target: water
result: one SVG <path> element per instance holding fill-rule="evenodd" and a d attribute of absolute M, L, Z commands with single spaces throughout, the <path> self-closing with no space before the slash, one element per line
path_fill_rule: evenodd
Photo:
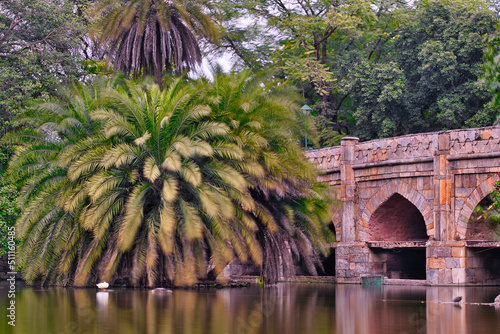
<path fill-rule="evenodd" d="M 169 294 L 158 295 L 148 290 L 135 290 L 117 289 L 107 292 L 99 292 L 95 289 L 33 288 L 17 288 L 15 299 L 16 327 L 8 326 L 7 309 L 9 304 L 8 287 L 4 282 L 0 287 L 0 333 L 29 333 L 52 334 L 75 333 L 93 334 L 164 333 L 212 333 L 216 334 L 277 333 L 342 333 L 351 334 L 392 333 L 407 334 L 411 333 L 450 334 L 473 333 L 500 333 L 500 310 L 490 306 L 472 305 L 467 303 L 491 302 L 500 292 L 500 287 L 431 287 L 385 286 L 380 289 L 367 289 L 357 285 L 303 284 L 281 284 L 274 288 L 261 289 L 257 287 L 234 289 L 193 291 L 177 290 Z M 457 305 L 446 303 L 461 295 L 467 304 Z"/>

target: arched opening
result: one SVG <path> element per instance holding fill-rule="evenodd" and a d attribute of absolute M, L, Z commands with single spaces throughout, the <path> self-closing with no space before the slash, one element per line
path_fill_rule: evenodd
<path fill-rule="evenodd" d="M 321 259 L 322 268 L 319 268 L 318 272 L 320 275 L 329 276 L 336 276 L 336 257 L 335 250 L 336 252 L 335 246 L 334 248 L 332 244 L 332 247 L 330 247 L 330 251 L 328 255 L 329 256 L 323 257 Z M 337 240 L 336 229 L 336 219 L 333 219 L 333 222 L 328 227 L 330 231 L 331 231 L 335 238 L 335 240 Z M 337 218 L 339 218 L 337 222 L 338 225 L 340 222 L 340 217 Z"/>
<path fill-rule="evenodd" d="M 395 193 L 378 208 L 373 213 L 369 220 L 370 240 L 369 245 L 371 252 L 371 267 L 375 274 L 382 274 L 390 279 L 415 279 L 424 280 L 426 277 L 426 256 L 425 241 L 428 239 L 425 221 L 418 208 L 400 194 Z"/>
<path fill-rule="evenodd" d="M 467 223 L 466 237 L 467 245 L 467 265 L 470 275 L 471 283 L 496 284 L 500 284 L 500 248 L 497 243 L 500 239 L 500 209 L 492 207 L 493 201 L 491 196 L 488 195 L 480 201 L 473 211 Z"/>
<path fill-rule="evenodd" d="M 376 210 L 372 215 L 369 222 L 370 238 L 371 241 L 409 241 L 424 240 L 428 239 L 427 235 L 425 222 L 423 217 L 418 208 L 405 198 L 396 192 Z"/>
<path fill-rule="evenodd" d="M 467 223 L 466 240 L 483 241 L 498 241 L 500 238 L 500 209 L 492 207 L 493 201 L 490 195 L 488 195 L 480 201 L 478 205 L 476 206 Z"/>

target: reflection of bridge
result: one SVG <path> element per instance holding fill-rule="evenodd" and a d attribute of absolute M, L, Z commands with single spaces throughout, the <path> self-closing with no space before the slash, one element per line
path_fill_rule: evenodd
<path fill-rule="evenodd" d="M 474 218 L 473 210 L 494 188 L 494 184 L 498 177 L 495 173 L 500 170 L 500 127 L 480 128 L 411 135 L 359 143 L 357 138 L 345 137 L 340 146 L 309 151 L 306 156 L 324 173 L 319 179 L 337 188 L 339 196 L 343 203 L 343 210 L 333 217 L 337 237 L 335 269 L 338 282 L 358 282 L 363 274 L 383 274 L 390 278 L 426 279 L 428 284 L 453 284 L 500 283 L 500 245 L 486 222 Z"/>

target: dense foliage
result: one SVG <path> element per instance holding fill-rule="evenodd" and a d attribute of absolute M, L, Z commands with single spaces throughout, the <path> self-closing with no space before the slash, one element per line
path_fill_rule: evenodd
<path fill-rule="evenodd" d="M 8 127 L 11 117 L 26 108 L 27 102 L 32 98 L 46 97 L 54 93 L 58 85 L 72 81 L 82 74 L 81 58 L 79 51 L 84 30 L 83 20 L 73 12 L 73 4 L 69 1 L 55 1 L 9 0 L 0 2 L 0 125 L 3 134 Z"/>
<path fill-rule="evenodd" d="M 4 139 L 9 143 L 19 145 L 10 163 L 8 171 L 9 180 L 21 187 L 19 202 L 24 209 L 17 225 L 20 264 L 28 283 L 40 277 L 46 282 L 82 286 L 101 280 L 115 282 L 118 277 L 131 286 L 190 285 L 201 279 L 214 277 L 234 258 L 263 265 L 263 277 L 266 283 L 276 283 L 280 261 L 287 275 L 294 275 L 294 263 L 303 260 L 314 274 L 318 252 L 327 253 L 327 243 L 333 240 L 328 227 L 331 215 L 326 190 L 315 184 L 313 167 L 307 164 L 296 141 L 297 105 L 286 87 L 274 85 L 264 78 L 254 78 L 245 72 L 239 75 L 220 75 L 212 82 L 189 83 L 180 79 L 172 80 L 161 92 L 156 84 L 108 81 L 92 87 L 79 86 L 56 101 L 39 105 L 37 111 L 24 113 L 18 121 L 30 126 L 11 133 Z"/>
<path fill-rule="evenodd" d="M 233 9 L 223 40 L 232 42 L 223 44 L 252 67 L 267 66 L 270 61 L 281 70 L 282 77 L 293 82 L 302 90 L 306 103 L 314 107 L 321 132 L 321 145 L 327 146 L 337 143 L 340 134 L 354 135 L 363 140 L 427 131 L 491 125 L 500 109 L 489 103 L 492 97 L 481 77 L 486 35 L 494 31 L 499 19 L 488 1 L 435 0 L 409 1 L 390 0 L 378 1 L 365 0 L 361 1 L 250 1 L 225 1 L 226 5 Z M 252 27 L 248 36 L 239 25 L 231 24 L 238 12 L 241 17 L 252 16 L 260 19 L 261 24 Z M 265 49 L 253 47 L 261 36 L 275 39 Z M 260 28 L 260 32 L 251 43 L 252 31 Z M 255 49 L 254 58 L 246 56 Z"/>

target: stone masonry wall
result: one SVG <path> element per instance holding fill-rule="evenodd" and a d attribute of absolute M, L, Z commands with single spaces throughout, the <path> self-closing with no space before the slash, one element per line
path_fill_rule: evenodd
<path fill-rule="evenodd" d="M 500 243 L 491 242 L 486 246 L 468 244 L 475 238 L 466 224 L 478 203 L 494 189 L 500 170 L 500 127 L 486 127 L 473 129 L 455 130 L 382 139 L 359 143 L 357 138 L 345 137 L 339 147 L 307 151 L 305 156 L 324 173 L 318 179 L 335 187 L 343 204 L 343 210 L 333 216 L 337 238 L 336 263 L 337 278 L 339 282 L 356 282 L 365 274 L 384 272 L 391 257 L 381 253 L 377 255 L 367 244 L 372 242 L 370 220 L 378 208 L 395 194 L 402 196 L 417 208 L 423 219 L 427 236 L 425 261 L 427 282 L 432 285 L 453 284 L 500 283 L 500 247 Z M 381 212 L 390 213 L 376 219 L 382 223 L 385 217 L 391 217 L 391 202 Z M 413 247 L 402 243 L 398 247 Z M 420 224 L 422 220 L 414 219 L 414 223 Z M 385 240 L 379 236 L 377 242 Z"/>

